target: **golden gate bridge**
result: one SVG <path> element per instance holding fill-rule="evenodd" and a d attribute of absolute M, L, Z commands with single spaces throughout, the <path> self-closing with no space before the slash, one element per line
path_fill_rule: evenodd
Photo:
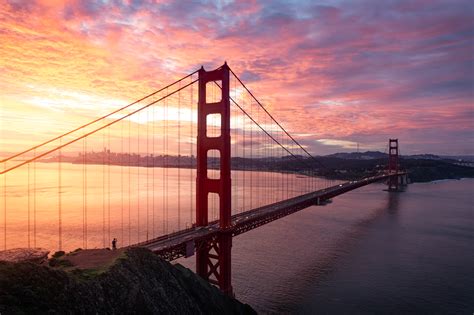
<path fill-rule="evenodd" d="M 226 64 L 212 71 L 199 69 L 148 95 L 67 132 L 1 160 L 3 220 L 3 247 L 39 247 L 65 249 L 106 247 L 116 235 L 123 246 L 144 246 L 167 260 L 196 255 L 196 273 L 228 294 L 232 294 L 231 275 L 231 250 L 233 237 L 313 205 L 317 205 L 341 194 L 375 182 L 387 181 L 389 191 L 398 191 L 401 184 L 406 184 L 406 172 L 399 168 L 398 139 L 389 139 L 387 167 L 383 171 L 355 181 L 343 182 L 321 178 L 325 167 L 276 120 L 231 68 Z"/>

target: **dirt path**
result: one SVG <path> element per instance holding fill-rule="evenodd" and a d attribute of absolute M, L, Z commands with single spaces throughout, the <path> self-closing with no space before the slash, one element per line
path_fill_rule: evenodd
<path fill-rule="evenodd" d="M 87 269 L 93 269 L 102 266 L 110 264 L 118 257 L 124 252 L 124 249 L 113 250 L 103 249 L 91 249 L 87 250 L 81 250 L 76 252 L 70 253 L 62 257 L 63 260 L 67 260 L 72 263 L 74 268 Z"/>

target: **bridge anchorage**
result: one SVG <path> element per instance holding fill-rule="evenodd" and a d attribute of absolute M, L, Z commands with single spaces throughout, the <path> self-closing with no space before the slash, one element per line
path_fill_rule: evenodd
<path fill-rule="evenodd" d="M 206 71 L 203 67 L 140 99 L 70 131 L 0 161 L 1 210 L 0 241 L 4 249 L 23 246 L 53 248 L 57 244 L 58 250 L 81 248 L 105 248 L 117 234 L 121 247 L 142 246 L 169 261 L 195 255 L 197 274 L 229 295 L 233 296 L 231 264 L 232 240 L 236 236 L 311 206 L 328 203 L 334 197 L 372 183 L 386 181 L 390 192 L 400 191 L 407 182 L 407 173 L 400 168 L 398 139 L 389 139 L 388 169 L 375 175 L 347 182 L 335 181 L 319 177 L 325 169 L 267 110 L 226 63 L 215 70 Z M 196 84 L 198 94 L 196 107 L 194 94 Z M 62 239 L 67 232 L 68 240 Z"/>

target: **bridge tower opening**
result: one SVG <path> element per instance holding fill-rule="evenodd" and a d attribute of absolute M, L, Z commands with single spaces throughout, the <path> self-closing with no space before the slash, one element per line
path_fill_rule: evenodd
<path fill-rule="evenodd" d="M 207 226 L 209 222 L 209 205 L 208 200 L 209 194 L 217 194 L 219 199 L 219 233 L 209 239 L 198 241 L 196 245 L 196 273 L 204 279 L 218 286 L 225 294 L 232 295 L 231 274 L 231 249 L 232 245 L 231 218 L 231 148 L 230 125 L 230 102 L 229 91 L 230 87 L 229 68 L 227 63 L 214 71 L 205 71 L 203 67 L 199 70 L 198 132 L 197 137 L 197 145 L 196 226 Z M 211 150 L 219 150 L 219 178 L 208 178 L 208 157 Z M 219 102 L 214 99 L 209 102 L 206 93 L 206 84 L 216 84 L 218 81 L 221 88 L 221 96 Z M 220 115 L 220 133 L 208 132 L 207 117 L 211 115 Z"/>
<path fill-rule="evenodd" d="M 398 143 L 398 139 L 389 139 L 389 151 L 388 172 L 389 174 L 398 173 L 399 169 L 399 156 Z M 391 176 L 393 177 L 389 177 L 388 186 L 388 190 L 391 191 L 398 191 L 399 189 L 399 180 L 398 176 Z"/>

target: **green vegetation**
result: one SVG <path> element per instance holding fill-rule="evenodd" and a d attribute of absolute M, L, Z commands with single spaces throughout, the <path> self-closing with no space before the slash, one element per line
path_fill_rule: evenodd
<path fill-rule="evenodd" d="M 309 173 L 310 169 L 316 170 L 316 175 L 332 179 L 349 180 L 355 180 L 385 171 L 387 167 L 387 158 L 361 159 L 353 159 L 330 157 L 318 157 L 316 161 L 307 159 L 305 163 L 295 163 L 291 166 L 285 166 L 285 163 L 281 162 L 277 166 L 283 170 L 289 169 L 293 172 L 300 173 Z M 474 167 L 459 165 L 453 160 L 445 160 L 400 158 L 400 170 L 407 170 L 410 182 L 427 182 L 436 180 L 449 179 L 474 178 Z"/>
<path fill-rule="evenodd" d="M 71 268 L 65 269 L 73 276 L 74 276 L 76 280 L 81 281 L 87 281 L 95 278 L 100 275 L 105 273 L 110 270 L 111 267 L 128 259 L 127 252 L 123 252 L 114 259 L 104 264 L 100 264 L 94 268 L 79 269 L 81 268 Z M 78 252 L 73 252 L 70 254 L 76 255 Z M 65 261 L 69 262 L 66 255 Z M 73 266 L 72 264 L 69 266 Z"/>
<path fill-rule="evenodd" d="M 52 257 L 53 258 L 49 259 L 48 263 L 50 267 L 71 267 L 74 265 L 68 260 L 58 258 Z"/>
<path fill-rule="evenodd" d="M 31 263 L 18 263 L 0 262 L 0 314 L 42 314 L 46 313 L 65 314 L 215 314 L 256 314 L 251 307 L 227 296 L 183 266 L 173 266 L 148 250 L 141 248 L 130 248 L 126 252 L 113 256 L 106 252 L 106 258 L 114 257 L 110 263 L 107 259 L 105 264 L 100 264 L 95 268 L 81 269 L 61 266 L 53 267 Z M 97 258 L 97 255 L 87 256 L 92 250 L 83 250 L 80 255 L 63 255 L 55 260 L 79 259 L 81 255 Z"/>
<path fill-rule="evenodd" d="M 232 168 L 237 169 L 264 171 L 288 172 L 320 176 L 331 179 L 348 180 L 356 180 L 361 178 L 371 176 L 383 172 L 387 169 L 387 155 L 379 152 L 366 152 L 364 158 L 354 154 L 317 157 L 315 159 L 302 157 L 297 160 L 293 157 L 287 157 L 275 159 L 251 159 L 234 158 Z M 444 159 L 434 156 L 416 156 L 412 158 L 408 157 L 400 157 L 400 170 L 407 170 L 410 182 L 425 182 L 446 179 L 474 178 L 474 167 L 463 165 L 452 159 Z"/>

